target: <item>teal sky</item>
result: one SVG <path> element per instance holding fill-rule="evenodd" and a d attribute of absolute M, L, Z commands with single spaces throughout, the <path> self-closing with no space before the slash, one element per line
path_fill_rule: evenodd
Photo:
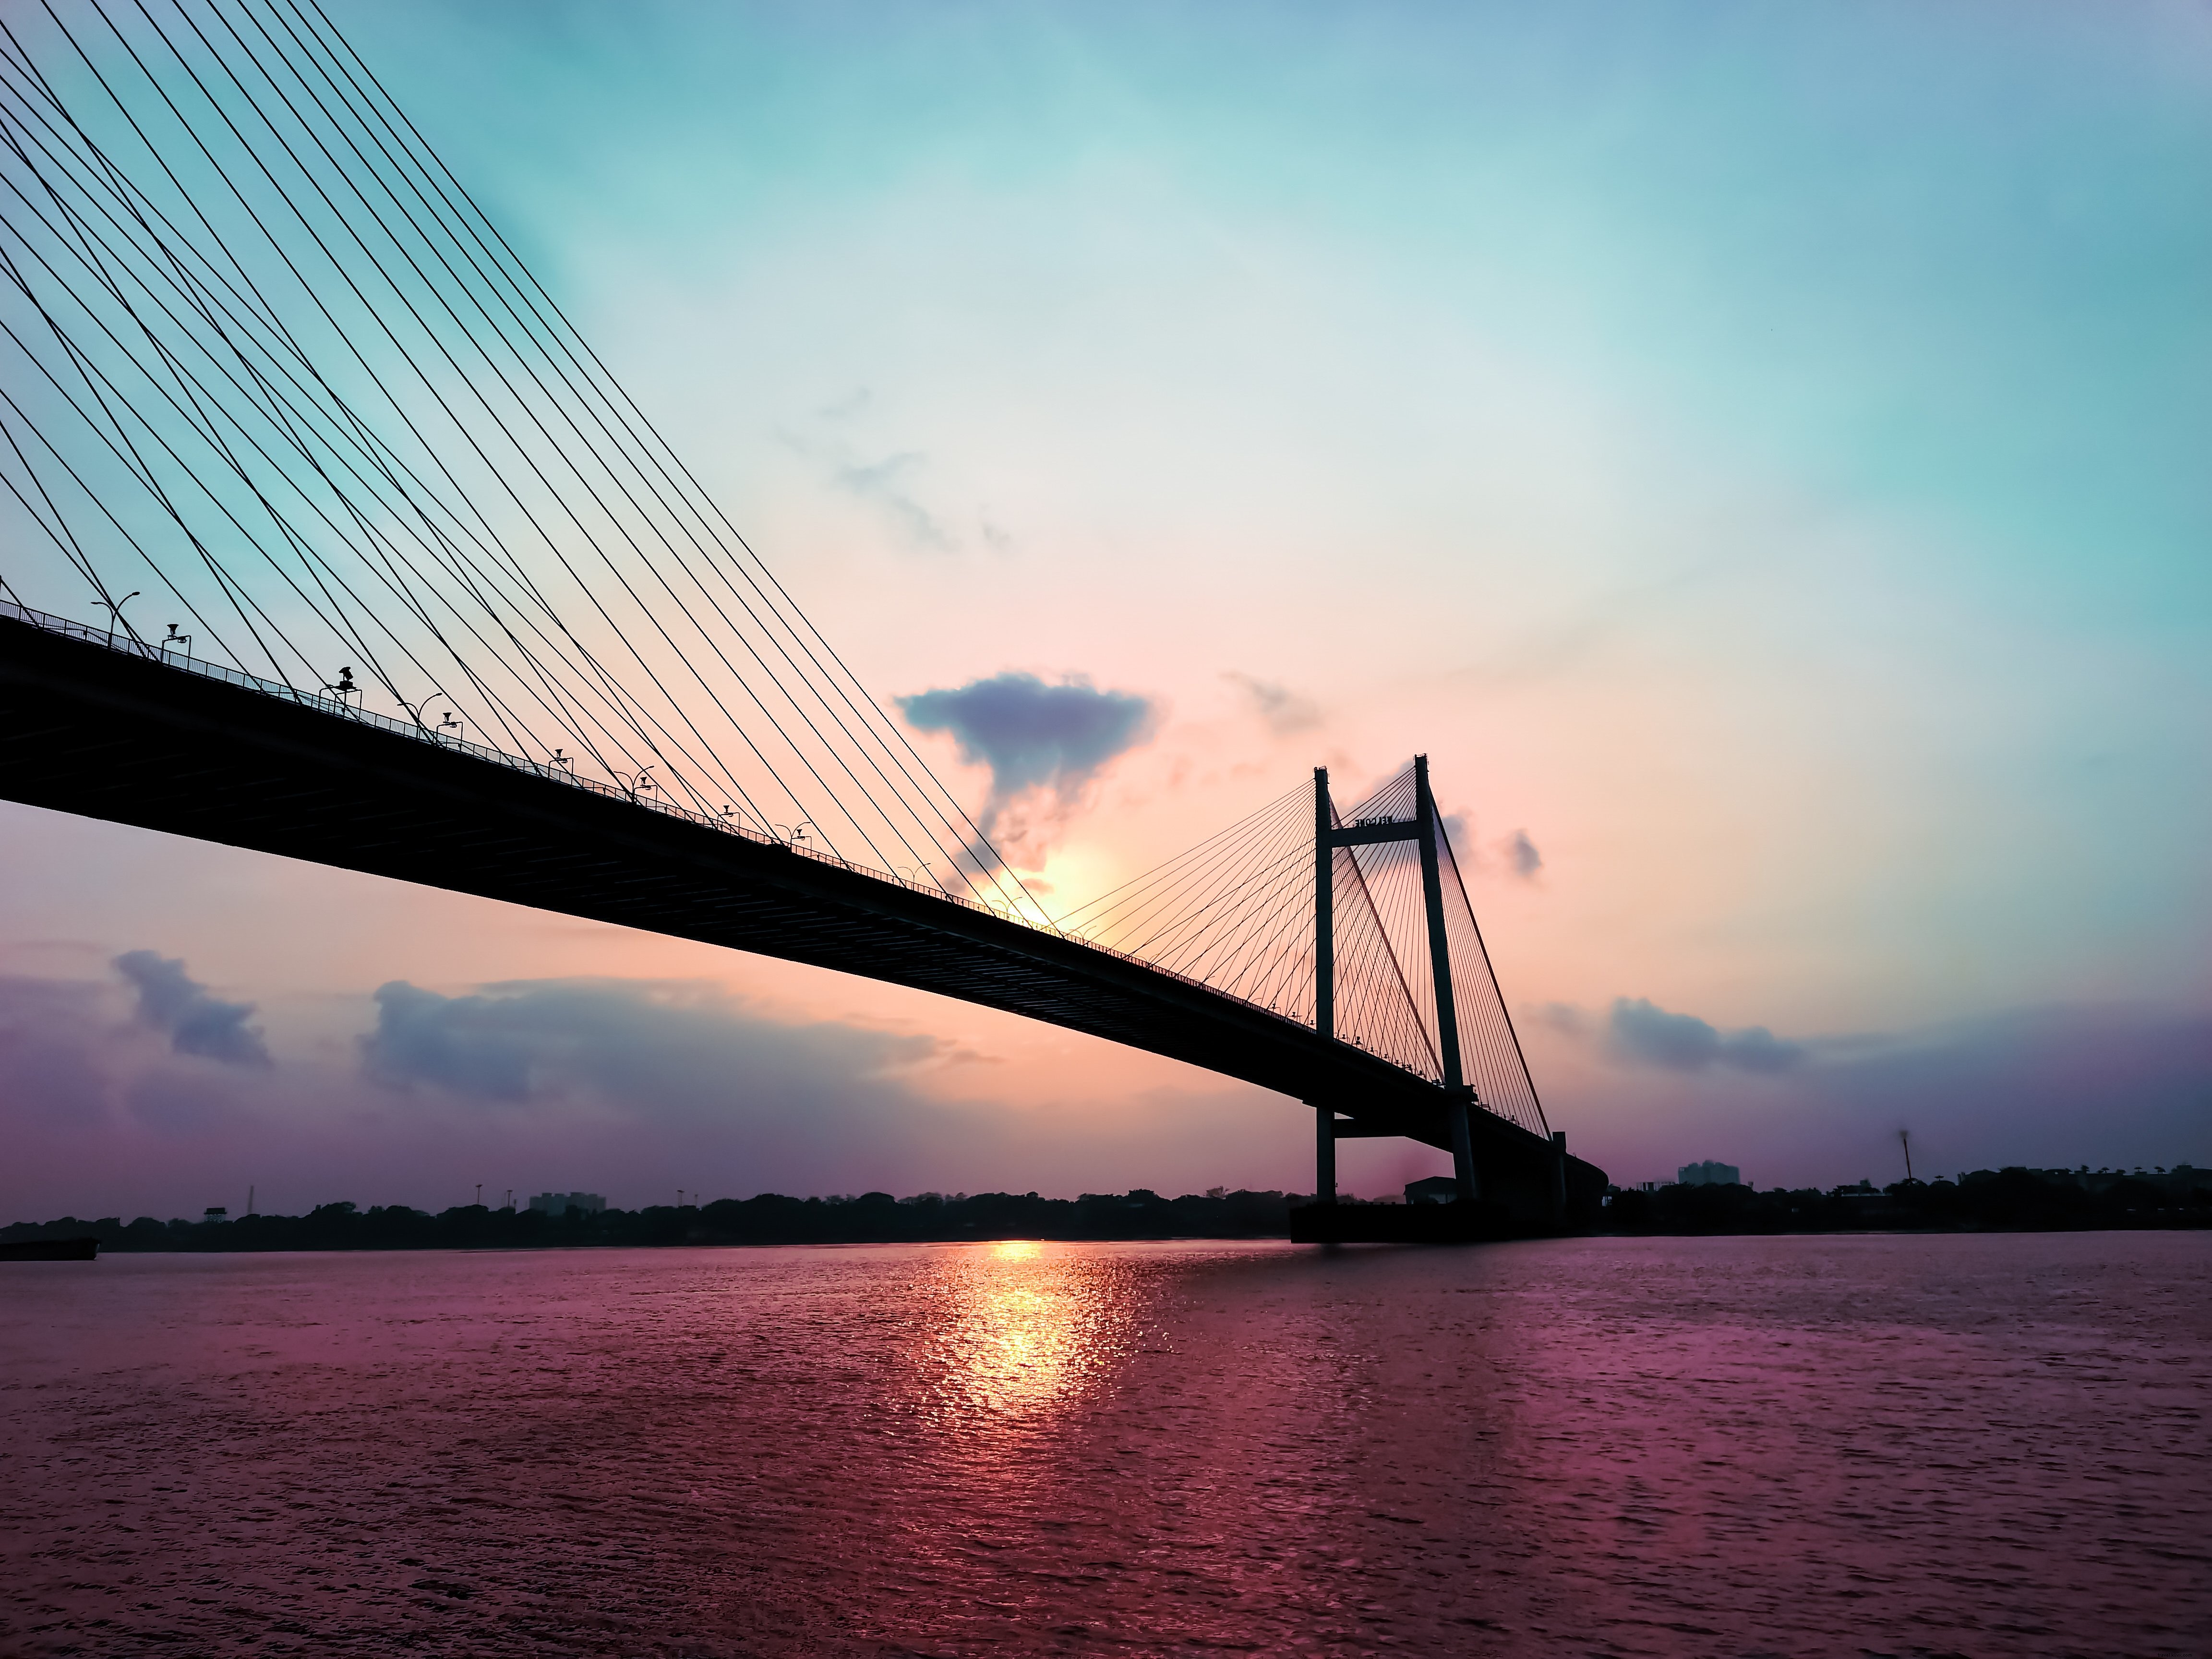
<path fill-rule="evenodd" d="M 1324 762 L 1356 781 L 1429 750 L 1446 806 L 1468 814 L 1483 916 L 1558 1121 L 1625 1180 L 1715 1155 L 1768 1179 L 1846 1180 L 1914 1112 L 1960 1164 L 2212 1156 L 2212 12 L 2185 3 L 1428 6 L 348 4 L 331 12 L 831 636 L 886 700 L 1019 671 L 1146 697 L 1160 718 L 1079 798 L 1039 807 L 1030 861 L 1072 903 L 1211 832 Z M 1195 1073 L 1066 1047 L 965 1009 L 660 942 L 548 943 L 541 920 L 414 894 L 403 936 L 380 884 L 163 843 L 173 889 L 132 890 L 149 838 L 100 830 L 40 893 L 0 902 L 0 943 L 20 973 L 90 976 L 116 951 L 156 948 L 311 1045 L 349 1042 L 384 978 L 443 990 L 578 975 L 709 985 L 769 1016 L 924 1033 L 1005 1062 L 916 1086 L 950 1097 L 1062 1103 L 1085 1158 L 1124 1097 L 1213 1099 Z M 1607 1021 L 1620 998 L 1807 1045 L 1804 1068 L 1772 1077 L 1652 1061 Z M 1127 1169 L 1144 1185 L 1295 1182 L 1304 1145 L 1286 1109 L 1277 1146 L 1246 1170 L 1210 1139 Z M 14 808 L 0 824 L 26 857 L 55 855 L 62 832 Z M 1995 1103 L 2029 1072 L 2076 1079 L 2014 1120 Z M 262 925 L 314 892 L 318 951 Z M 1541 853 L 1532 875 L 1502 851 L 1516 831 Z M 2084 1034 L 2057 1060 L 2023 1032 Z M 991 781 L 939 750 L 974 801 Z M 2124 1085 L 2115 1054 L 2166 1056 Z"/>
<path fill-rule="evenodd" d="M 2139 994 L 2203 961 L 2169 924 L 2178 900 L 2203 907 L 2212 416 L 2212 24 L 2191 7 L 1640 7 L 507 9 L 380 10 L 357 25 L 586 311 L 590 328 L 647 376 L 770 546 L 842 630 L 872 630 L 872 604 L 831 594 L 874 554 L 915 556 L 948 613 L 904 680 L 1021 665 L 1143 678 L 1147 610 L 1218 605 L 1243 667 L 1356 705 L 1381 674 L 1656 681 L 1731 768 L 1652 780 L 1652 811 L 1697 812 L 1675 791 L 1814 791 L 1843 822 L 1800 823 L 1813 889 L 1868 835 L 1898 866 L 1854 870 L 1856 908 L 2050 954 L 2048 992 L 2070 991 L 2060 957 L 2085 950 Z M 879 524 L 837 525 L 823 477 L 878 468 Z M 884 610 L 910 637 L 910 592 Z"/>

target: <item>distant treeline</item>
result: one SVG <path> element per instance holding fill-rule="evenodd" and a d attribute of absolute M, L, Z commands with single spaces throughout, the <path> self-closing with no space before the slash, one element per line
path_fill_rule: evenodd
<path fill-rule="evenodd" d="M 0 1226 L 0 1243 L 94 1237 L 105 1251 L 202 1252 L 952 1242 L 1006 1239 L 1285 1238 L 1293 1195 L 1276 1191 L 1220 1191 L 1171 1199 L 1139 1188 L 1121 1195 L 1087 1194 L 1073 1200 L 1005 1194 L 799 1199 L 775 1194 L 691 1206 L 552 1213 L 466 1205 L 434 1214 L 397 1205 L 362 1210 L 350 1201 L 323 1205 L 304 1216 L 250 1215 L 198 1221 L 72 1218 Z M 2026 1231 L 2212 1226 L 2212 1171 L 2189 1171 L 2206 1183 L 2011 1169 L 1949 1181 L 1899 1182 L 1887 1188 L 1755 1191 L 1745 1186 L 1671 1185 L 1650 1191 L 1614 1189 L 1597 1228 L 1611 1234 L 1744 1234 L 1882 1231 Z"/>
<path fill-rule="evenodd" d="M 1741 1185 L 1668 1185 L 1653 1191 L 1615 1191 L 1603 1212 L 1601 1231 L 1623 1234 L 1741 1234 L 1869 1231 L 2040 1231 L 2212 1227 L 2212 1170 L 2185 1171 L 2187 1179 L 2163 1174 L 2148 1178 L 2012 1168 L 1975 1173 L 1961 1181 L 1902 1182 L 1878 1190 L 1867 1183 L 1853 1188 L 1756 1191 Z"/>
<path fill-rule="evenodd" d="M 222 1252 L 286 1250 L 556 1248 L 578 1246 L 908 1243 L 1004 1239 L 1101 1240 L 1178 1237 L 1283 1237 L 1288 1234 L 1288 1200 L 1283 1192 L 1235 1191 L 1168 1199 L 1140 1188 L 1120 1195 L 1087 1194 L 1072 1201 L 1004 1193 L 947 1197 L 932 1193 L 901 1200 L 878 1192 L 848 1199 L 794 1198 L 772 1194 L 704 1204 L 565 1213 L 464 1206 L 435 1215 L 398 1205 L 362 1210 L 350 1201 L 321 1205 L 305 1216 L 252 1215 L 203 1221 L 70 1218 L 0 1227 L 0 1243 L 94 1236 L 106 1251 Z"/>

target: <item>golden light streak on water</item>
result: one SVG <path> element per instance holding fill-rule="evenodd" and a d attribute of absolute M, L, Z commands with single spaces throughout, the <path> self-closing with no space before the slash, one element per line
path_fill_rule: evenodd
<path fill-rule="evenodd" d="M 1139 1330 L 1145 1298 L 1133 1276 L 1081 1247 L 1014 1240 L 945 1253 L 938 1274 L 942 1306 L 927 1325 L 923 1362 L 950 1428 L 983 1433 L 1004 1419 L 1035 1419 L 1068 1402 L 1100 1381 L 1129 1349 Z"/>

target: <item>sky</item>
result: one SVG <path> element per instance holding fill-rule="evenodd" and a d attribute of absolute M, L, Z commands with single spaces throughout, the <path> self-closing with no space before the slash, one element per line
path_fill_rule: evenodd
<path fill-rule="evenodd" d="M 2212 1164 L 2212 13 L 2187 3 L 1429 6 L 379 4 L 330 9 L 766 559 L 1042 890 L 1074 904 L 1219 830 L 1327 763 L 1344 799 L 1425 751 L 1552 1124 L 1624 1183 L 1717 1157 L 1760 1186 L 1896 1179 L 1907 1128 L 1919 1174 L 2002 1165 Z M 585 1188 L 625 1206 L 696 1194 L 1310 1187 L 1304 1109 L 1231 1080 L 919 993 L 267 857 L 0 805 L 0 1209 L 5 1218 L 269 1210 Z M 1445 1166 L 1429 1149 L 1364 1141 L 1344 1149 L 1342 1185 L 1364 1195 Z"/>

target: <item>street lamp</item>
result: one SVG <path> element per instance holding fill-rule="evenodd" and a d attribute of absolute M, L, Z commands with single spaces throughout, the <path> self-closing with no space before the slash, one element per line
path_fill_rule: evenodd
<path fill-rule="evenodd" d="M 431 704 L 443 696 L 443 693 L 434 693 L 418 704 L 410 702 L 404 698 L 394 696 L 418 728 L 427 734 L 432 734 L 432 729 L 426 720 L 426 712 Z"/>
<path fill-rule="evenodd" d="M 135 641 L 136 633 L 121 617 L 122 608 L 131 599 L 141 596 L 141 591 L 135 590 L 119 600 L 111 601 L 102 596 L 96 601 L 110 611 L 111 619 L 106 642 L 110 647 L 113 645 L 116 629 L 119 624 Z"/>

